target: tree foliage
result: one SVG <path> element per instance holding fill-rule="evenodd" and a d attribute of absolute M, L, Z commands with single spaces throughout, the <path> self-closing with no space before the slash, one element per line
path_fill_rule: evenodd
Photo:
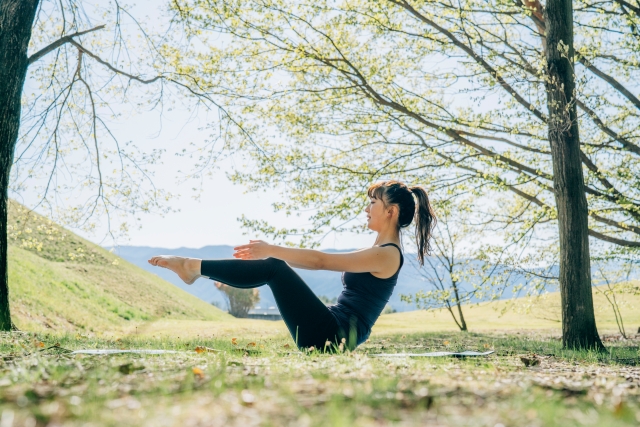
<path fill-rule="evenodd" d="M 312 243 L 331 230 L 361 229 L 362 225 L 351 221 L 365 204 L 363 188 L 376 179 L 391 177 L 426 186 L 440 199 L 447 200 L 470 194 L 491 196 L 490 202 L 479 207 L 477 214 L 502 227 L 513 240 L 531 233 L 543 238 L 555 232 L 556 214 L 547 128 L 548 122 L 545 82 L 544 19 L 539 1 L 502 0 L 428 1 L 324 1 L 312 2 L 254 1 L 244 2 L 204 0 L 174 3 L 174 8 L 194 36 L 213 48 L 190 57 L 203 64 L 207 84 L 237 97 L 230 108 L 243 118 L 243 132 L 237 132 L 234 147 L 250 157 L 249 167 L 234 174 L 232 178 L 252 189 L 280 187 L 285 197 L 273 207 L 288 214 L 316 208 L 306 229 L 278 229 L 248 216 L 244 224 L 277 237 L 303 235 L 302 243 Z M 638 100 L 636 96 L 639 45 L 637 7 L 624 1 L 596 2 L 575 1 L 576 92 L 582 143 L 581 150 L 589 209 L 590 236 L 627 248 L 637 248 L 640 231 L 640 189 L 636 172 L 640 155 Z"/>

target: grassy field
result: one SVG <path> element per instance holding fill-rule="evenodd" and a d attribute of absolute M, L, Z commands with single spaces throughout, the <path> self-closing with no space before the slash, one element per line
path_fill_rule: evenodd
<path fill-rule="evenodd" d="M 493 302 L 464 308 L 471 333 L 458 332 L 446 311 L 394 313 L 380 317 L 369 341 L 351 353 L 328 354 L 298 352 L 282 323 L 235 318 L 36 215 L 25 216 L 24 208 L 13 204 L 10 244 L 10 295 L 13 318 L 20 331 L 0 334 L 0 426 L 259 426 L 506 426 L 640 426 L 640 334 L 634 334 L 640 324 L 640 297 L 627 294 L 619 296 L 620 307 L 630 340 L 620 340 L 612 309 L 601 294 L 595 293 L 597 322 L 610 351 L 605 354 L 566 351 L 560 347 L 559 296 L 553 293 L 538 299 Z M 461 359 L 449 358 L 376 357 L 382 353 L 414 353 L 443 350 L 495 350 L 491 356 Z M 70 350 L 93 349 L 165 349 L 176 353 L 157 355 L 128 354 L 96 355 L 70 354 Z M 210 350 L 197 352 L 199 346 Z"/>
<path fill-rule="evenodd" d="M 451 332 L 447 333 L 421 333 L 373 338 L 354 352 L 332 355 L 294 351 L 288 339 L 240 336 L 229 339 L 200 337 L 195 339 L 129 337 L 113 340 L 14 332 L 0 336 L 0 346 L 3 356 L 0 386 L 1 426 L 387 426 L 543 426 L 636 426 L 640 421 L 640 369 L 636 366 L 639 340 L 612 345 L 609 355 L 563 351 L 558 340 L 523 334 L 519 336 Z M 496 350 L 492 356 L 477 358 L 396 358 L 374 357 L 378 352 L 412 352 L 459 349 Z M 148 348 L 176 350 L 174 355 L 71 355 L 66 350 L 80 348 L 108 348 L 117 349 Z M 205 346 L 217 352 L 195 352 L 196 346 Z M 532 366 L 526 368 L 522 357 Z"/>
<path fill-rule="evenodd" d="M 520 329 L 545 331 L 551 334 L 561 332 L 560 297 L 559 293 L 549 293 L 540 297 L 499 301 L 462 307 L 470 330 L 479 332 L 507 330 L 516 331 Z M 432 310 L 430 311 L 416 311 L 397 313 L 381 316 L 374 328 L 375 333 L 395 333 L 429 331 L 456 331 L 457 327 L 447 310 Z M 640 291 L 638 295 L 619 293 L 617 298 L 626 332 L 633 334 L 640 329 Z M 594 305 L 598 328 L 601 333 L 617 333 L 618 331 L 613 309 L 602 294 L 596 291 L 594 295 Z M 619 284 L 617 288 L 628 288 L 639 284 L 635 282 L 630 284 Z"/>

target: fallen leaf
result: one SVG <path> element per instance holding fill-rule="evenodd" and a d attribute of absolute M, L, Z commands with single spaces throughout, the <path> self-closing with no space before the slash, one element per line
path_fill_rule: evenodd
<path fill-rule="evenodd" d="M 233 345 L 237 345 L 237 337 L 236 339 L 235 337 L 231 339 L 231 341 Z"/>
<path fill-rule="evenodd" d="M 195 377 L 199 379 L 203 379 L 204 377 L 204 373 L 202 369 L 195 367 L 191 369 Z"/>
<path fill-rule="evenodd" d="M 286 348 L 290 348 L 290 345 L 287 343 L 286 345 L 285 343 L 283 347 Z"/>
<path fill-rule="evenodd" d="M 251 342 L 247 344 L 247 347 L 255 347 L 256 345 L 256 343 L 255 342 Z"/>
<path fill-rule="evenodd" d="M 45 346 L 44 342 L 42 342 L 38 341 L 37 343 L 36 341 L 36 347 L 42 348 L 46 347 Z"/>
<path fill-rule="evenodd" d="M 219 350 L 218 350 L 210 348 L 203 346 L 198 346 L 195 348 L 195 352 L 199 354 L 202 353 L 206 352 L 211 353 L 217 353 L 221 351 Z"/>
<path fill-rule="evenodd" d="M 442 343 L 446 346 L 447 346 L 451 343 L 449 341 L 445 341 Z"/>
<path fill-rule="evenodd" d="M 620 400 L 614 406 L 614 414 L 616 417 L 620 417 L 624 411 L 624 401 Z"/>

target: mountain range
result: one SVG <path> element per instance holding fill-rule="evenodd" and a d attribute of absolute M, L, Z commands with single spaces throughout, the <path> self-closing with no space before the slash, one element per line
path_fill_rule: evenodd
<path fill-rule="evenodd" d="M 216 289 L 211 281 L 203 278 L 199 279 L 192 285 L 187 285 L 183 282 L 172 272 L 166 269 L 151 266 L 146 260 L 155 255 L 168 254 L 205 259 L 217 259 L 232 258 L 233 247 L 226 245 L 214 245 L 200 248 L 182 248 L 172 249 L 141 246 L 120 246 L 114 249 L 116 254 L 133 264 L 152 273 L 207 302 L 212 303 L 221 308 L 226 309 L 226 302 L 222 293 Z M 395 290 L 389 301 L 389 306 L 394 310 L 399 312 L 415 310 L 417 306 L 401 301 L 401 295 L 412 295 L 420 291 L 427 291 L 433 289 L 431 285 L 419 272 L 415 267 L 416 263 L 409 260 L 417 258 L 415 254 L 405 252 L 405 265 L 401 270 Z M 322 296 L 334 301 L 343 289 L 340 272 L 335 272 L 323 270 L 308 270 L 294 269 L 318 296 Z M 510 276 L 509 283 L 501 294 L 500 299 L 514 298 L 514 285 L 525 283 L 524 277 L 515 274 Z M 260 299 L 259 306 L 265 308 L 277 306 L 271 290 L 266 286 L 261 286 L 260 291 Z M 477 271 L 481 261 L 472 261 L 469 265 Z M 619 267 L 617 262 L 611 262 L 606 269 L 614 270 Z M 472 285 L 463 282 L 459 284 L 461 289 L 472 289 Z M 628 279 L 637 279 L 640 275 L 640 271 L 634 271 Z M 326 252 L 348 252 L 352 249 L 346 250 L 326 250 Z M 488 298 L 473 298 L 471 301 L 478 302 Z M 552 273 L 557 275 L 557 269 Z"/>

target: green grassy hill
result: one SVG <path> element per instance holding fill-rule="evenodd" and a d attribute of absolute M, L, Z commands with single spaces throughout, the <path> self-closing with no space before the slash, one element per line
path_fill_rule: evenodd
<path fill-rule="evenodd" d="M 96 333 L 134 329 L 138 325 L 162 319 L 213 321 L 235 321 L 232 317 L 213 306 L 183 291 L 171 284 L 129 263 L 96 245 L 66 230 L 47 219 L 32 212 L 15 202 L 11 202 L 9 213 L 9 279 L 11 310 L 14 323 L 21 330 L 36 330 L 92 332 Z"/>
<path fill-rule="evenodd" d="M 546 330 L 561 333 L 560 294 L 555 292 L 536 297 L 529 297 L 463 306 L 463 311 L 470 331 L 483 331 L 498 330 L 515 332 L 519 330 Z M 373 328 L 373 333 L 389 333 L 427 331 L 455 331 L 457 327 L 446 309 L 426 311 L 422 310 L 391 314 L 382 316 Z M 640 282 L 635 282 L 615 284 L 616 298 L 627 334 L 631 335 L 640 334 Z M 613 309 L 605 296 L 600 291 L 606 289 L 602 287 L 594 292 L 594 309 L 599 333 L 616 333 L 618 329 Z"/>

